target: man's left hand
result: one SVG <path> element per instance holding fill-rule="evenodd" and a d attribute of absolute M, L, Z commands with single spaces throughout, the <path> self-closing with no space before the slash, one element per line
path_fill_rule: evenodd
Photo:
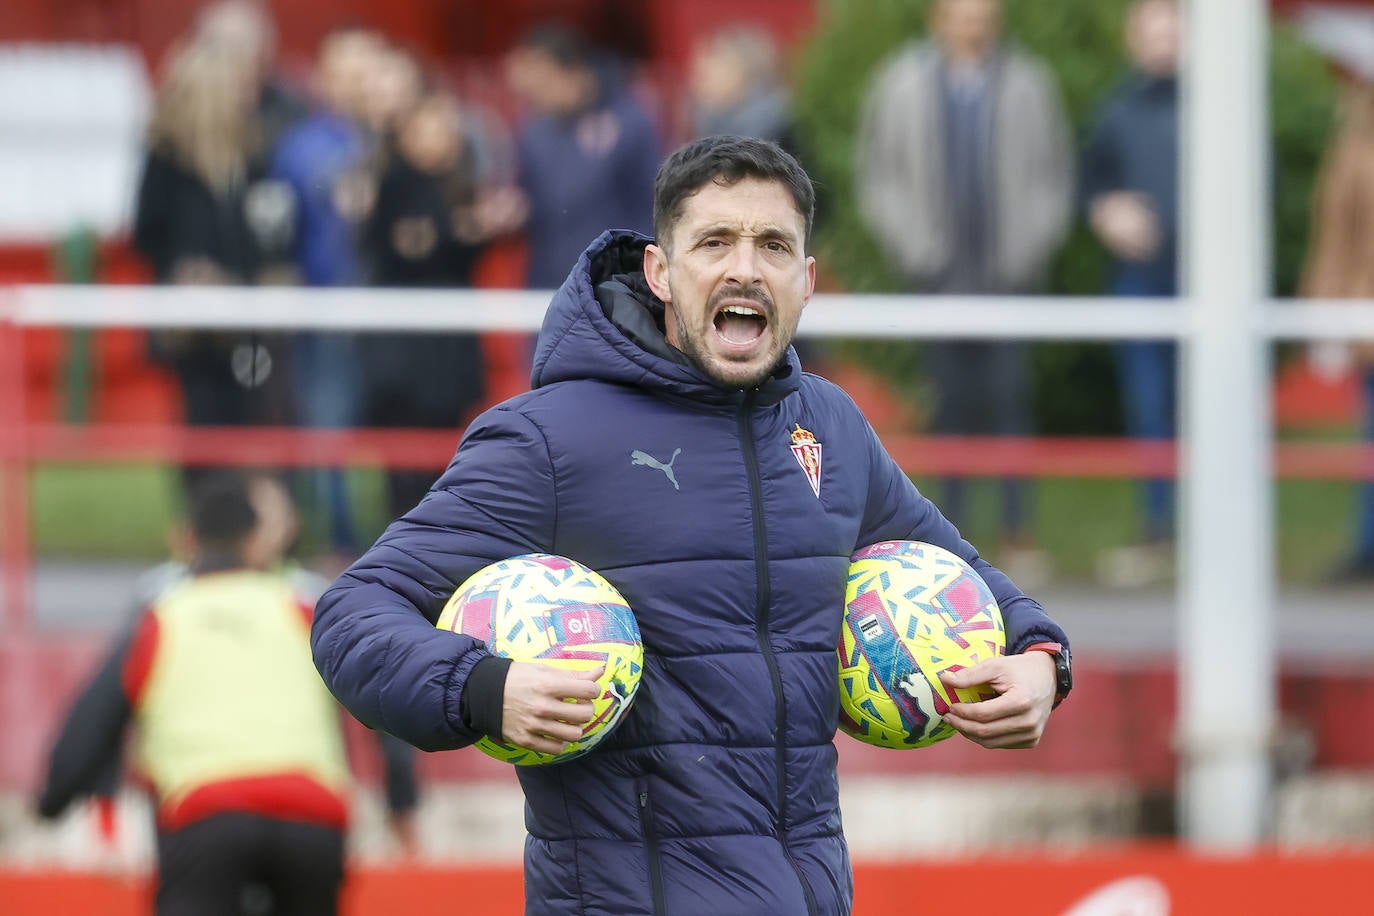
<path fill-rule="evenodd" d="M 1056 677 L 1053 657 L 1046 652 L 1034 651 L 1017 655 L 997 657 L 960 671 L 941 673 L 941 679 L 947 688 L 969 688 L 981 685 L 989 685 L 999 696 L 975 703 L 955 702 L 943 718 L 960 733 L 984 747 L 1015 749 L 1035 747 L 1040 741 L 1055 699 Z"/>

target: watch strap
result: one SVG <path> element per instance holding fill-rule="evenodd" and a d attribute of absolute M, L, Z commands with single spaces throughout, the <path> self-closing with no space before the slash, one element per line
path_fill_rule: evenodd
<path fill-rule="evenodd" d="M 1057 708 L 1067 696 L 1072 688 L 1072 680 L 1069 655 L 1064 646 L 1057 642 L 1044 641 L 1027 646 L 1023 652 L 1039 651 L 1052 655 L 1055 661 L 1056 677 L 1056 694 L 1052 708 Z"/>

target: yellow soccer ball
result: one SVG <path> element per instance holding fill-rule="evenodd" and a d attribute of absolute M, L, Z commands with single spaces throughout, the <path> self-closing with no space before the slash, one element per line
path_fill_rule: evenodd
<path fill-rule="evenodd" d="M 593 702 L 594 712 L 581 737 L 560 754 L 548 754 L 482 737 L 475 746 L 492 757 L 518 765 L 534 765 L 565 761 L 585 754 L 607 737 L 630 707 L 642 675 L 643 647 L 637 622 L 627 602 L 607 580 L 586 566 L 564 557 L 529 553 L 486 566 L 461 584 L 443 610 L 436 626 L 482 640 L 494 655 L 521 661 L 535 661 L 575 670 L 587 670 L 604 665 L 606 670 L 597 682 L 602 692 Z"/>
<path fill-rule="evenodd" d="M 901 750 L 928 746 L 954 735 L 954 729 L 942 719 L 953 700 L 939 678 L 941 672 L 967 668 L 1005 652 L 1005 633 L 1000 609 L 982 578 L 958 556 L 932 544 L 910 541 L 891 541 L 871 545 L 851 557 L 839 650 L 840 729 L 864 743 Z M 996 696 L 988 688 L 958 689 L 957 701 L 974 702 Z"/>

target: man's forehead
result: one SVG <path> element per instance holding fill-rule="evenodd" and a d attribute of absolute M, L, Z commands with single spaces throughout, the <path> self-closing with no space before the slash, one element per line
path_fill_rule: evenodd
<path fill-rule="evenodd" d="M 775 180 L 747 177 L 730 184 L 723 184 L 713 180 L 700 187 L 685 199 L 679 229 L 692 233 L 716 226 L 731 228 L 750 233 L 765 231 L 773 232 L 780 231 L 800 237 L 803 233 L 804 220 L 788 188 L 782 183 Z"/>

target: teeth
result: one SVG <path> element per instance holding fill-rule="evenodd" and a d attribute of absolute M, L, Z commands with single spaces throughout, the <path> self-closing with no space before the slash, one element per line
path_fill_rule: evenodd
<path fill-rule="evenodd" d="M 756 317 L 761 314 L 759 310 L 749 307 L 734 305 L 725 306 L 724 312 L 745 316 Z"/>

